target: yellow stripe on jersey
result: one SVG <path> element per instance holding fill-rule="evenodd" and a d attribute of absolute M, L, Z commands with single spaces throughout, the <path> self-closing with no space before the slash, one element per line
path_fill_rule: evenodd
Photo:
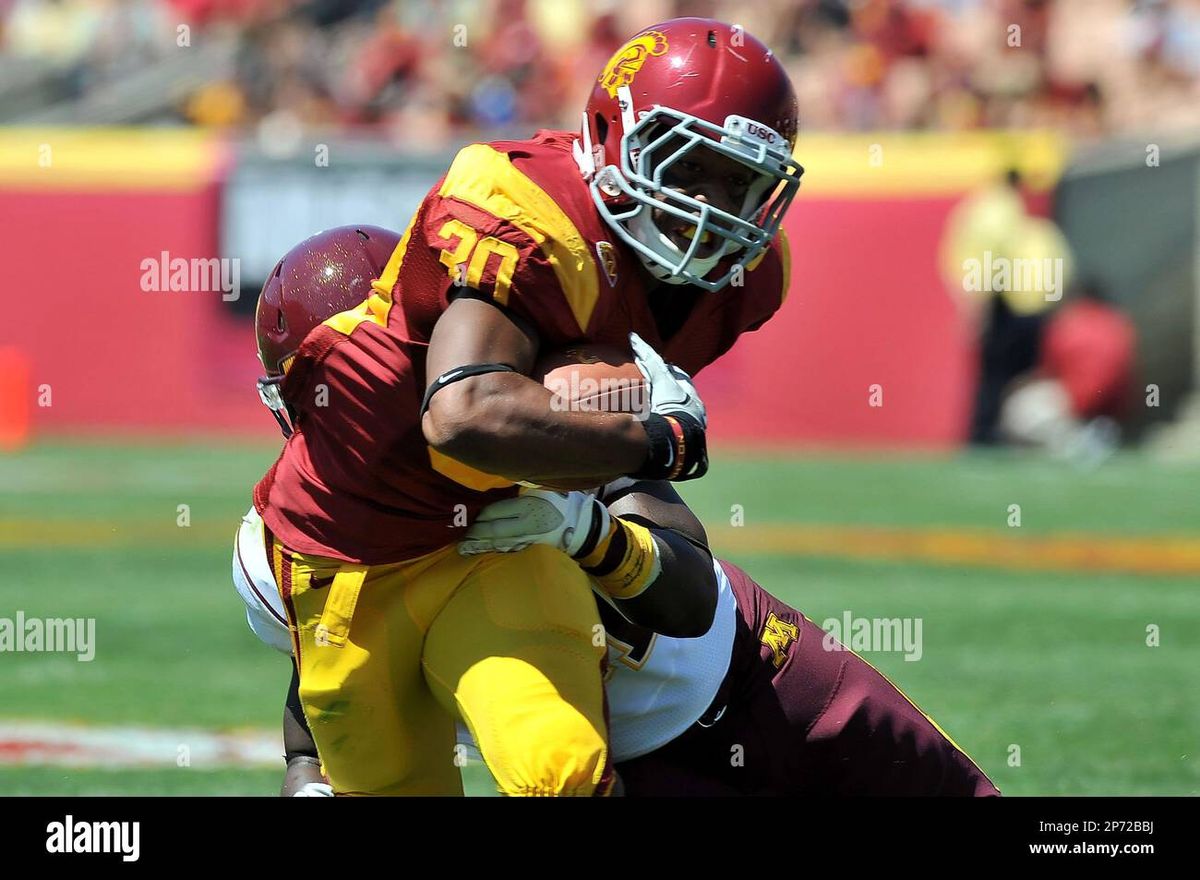
<path fill-rule="evenodd" d="M 547 193 L 513 165 L 507 156 L 484 144 L 475 144 L 461 150 L 450 167 L 439 193 L 442 197 L 459 199 L 511 223 L 535 241 L 552 267 L 581 332 L 586 330 L 599 296 L 599 274 L 588 244 L 570 219 Z"/>
<path fill-rule="evenodd" d="M 790 244 L 784 228 L 780 227 L 777 233 L 777 248 L 780 257 L 782 269 L 782 287 L 780 305 L 786 300 L 789 286 L 791 265 L 790 258 Z M 766 248 L 745 267 L 747 272 L 753 271 L 763 262 L 771 247 Z"/>
<path fill-rule="evenodd" d="M 369 320 L 381 326 L 386 326 L 386 315 L 381 321 L 372 308 L 372 300 L 376 297 L 373 295 L 353 309 L 338 313 L 322 323 L 345 335 L 349 335 L 364 321 Z"/>
<path fill-rule="evenodd" d="M 414 215 L 401 239 L 392 253 L 379 279 L 372 280 L 372 292 L 367 299 L 354 308 L 334 315 L 322 323 L 347 336 L 364 321 L 369 321 L 381 327 L 386 327 L 392 303 L 392 291 L 398 278 L 401 266 L 405 256 L 416 219 Z"/>
<path fill-rule="evenodd" d="M 413 215 L 400 241 L 390 257 L 380 278 L 372 282 L 373 294 L 390 303 L 392 299 L 392 292 L 398 279 L 401 265 L 406 254 L 412 231 L 416 223 L 417 211 Z"/>
<path fill-rule="evenodd" d="M 778 232 L 779 248 L 780 256 L 782 264 L 782 281 L 781 304 L 786 301 L 789 292 L 791 271 L 790 243 L 785 230 L 781 227 Z"/>
<path fill-rule="evenodd" d="M 430 446 L 428 450 L 431 467 L 439 473 L 470 489 L 481 491 L 509 487 L 514 485 L 514 480 L 486 473 L 449 456 Z"/>

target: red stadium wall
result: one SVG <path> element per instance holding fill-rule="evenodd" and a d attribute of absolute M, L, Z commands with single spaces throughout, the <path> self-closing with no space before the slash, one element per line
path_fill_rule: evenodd
<path fill-rule="evenodd" d="M 935 257 L 942 226 L 954 198 L 931 199 L 807 199 L 794 207 L 787 224 L 793 257 L 791 291 L 779 314 L 699 378 L 699 387 L 711 413 L 714 439 L 763 443 L 951 445 L 965 437 L 974 371 L 971 343 L 940 280 Z M 872 386 L 879 386 L 879 392 L 872 407 Z"/>
<path fill-rule="evenodd" d="M 175 256 L 216 257 L 216 185 L 194 193 L 86 193 L 11 191 L 0 194 L 0 238 L 6 275 L 0 308 L 9 319 L 0 330 L 0 346 L 12 345 L 25 352 L 31 367 L 34 429 L 63 430 L 242 428 L 254 424 L 260 415 L 253 387 L 253 363 L 247 363 L 246 326 L 225 316 L 218 293 L 142 292 L 140 261 L 166 251 Z M 43 384 L 50 386 L 49 406 L 39 407 L 36 389 Z"/>
<path fill-rule="evenodd" d="M 952 448 L 966 438 L 976 376 L 975 331 L 964 324 L 955 301 L 941 279 L 937 256 L 948 213 L 967 192 L 998 179 L 1008 167 L 1020 168 L 1028 185 L 1031 212 L 1046 214 L 1050 191 L 1065 162 L 1065 146 L 1051 134 L 978 133 L 952 135 L 932 134 L 822 135 L 803 137 L 797 153 L 808 169 L 801 192 L 786 221 L 793 259 L 789 297 L 776 317 L 699 377 L 698 384 L 709 408 L 714 439 L 743 444 Z M 873 386 L 879 386 L 879 406 L 871 406 Z"/>
<path fill-rule="evenodd" d="M 205 258 L 217 255 L 220 182 L 226 158 L 219 145 L 195 134 L 131 133 L 77 134 L 9 131 L 0 142 L 0 260 L 5 268 L 0 294 L 0 348 L 16 348 L 29 365 L 29 397 L 34 433 L 229 431 L 270 436 L 276 427 L 257 401 L 252 385 L 258 372 L 250 324 L 229 315 L 219 293 L 143 292 L 141 261 L 167 251 L 172 257 Z M 944 140 L 885 143 L 892 164 L 872 179 L 864 161 L 846 160 L 869 140 L 839 138 L 811 143 L 805 161 L 813 169 L 787 223 L 792 246 L 792 283 L 788 299 L 776 318 L 699 377 L 717 442 L 948 447 L 962 442 L 969 410 L 973 377 L 973 344 L 938 276 L 936 253 L 945 217 L 960 195 L 1004 166 L 1004 149 L 947 150 Z M 38 168 L 35 158 L 41 142 L 57 145 L 54 165 Z M 1027 148 L 1019 155 L 1050 168 L 1056 161 Z M 51 406 L 37 406 L 42 385 L 50 386 Z M 880 385 L 883 406 L 870 406 L 871 386 Z"/>
<path fill-rule="evenodd" d="M 172 257 L 201 258 L 217 257 L 219 194 L 225 154 L 218 142 L 189 132 L 94 132 L 14 130 L 0 139 L 0 259 L 5 268 L 0 294 L 0 346 L 22 351 L 30 371 L 29 399 L 34 433 L 65 433 L 258 429 L 261 416 L 253 388 L 253 357 L 247 362 L 246 327 L 226 314 L 218 292 L 143 292 L 141 261 L 168 252 Z M 49 387 L 49 401 L 38 389 Z"/>

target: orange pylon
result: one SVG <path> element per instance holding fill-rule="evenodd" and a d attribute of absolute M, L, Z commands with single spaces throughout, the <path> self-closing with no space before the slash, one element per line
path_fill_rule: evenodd
<path fill-rule="evenodd" d="M 15 347 L 0 347 L 0 451 L 15 451 L 29 442 L 31 426 L 31 412 L 30 397 L 32 390 L 30 382 L 31 371 L 29 358 L 25 352 Z"/>

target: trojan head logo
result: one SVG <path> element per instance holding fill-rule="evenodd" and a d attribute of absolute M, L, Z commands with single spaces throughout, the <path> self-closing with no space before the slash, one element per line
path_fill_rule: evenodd
<path fill-rule="evenodd" d="M 602 268 L 611 287 L 615 287 L 617 280 L 617 259 L 614 247 L 609 241 L 601 241 L 596 243 L 596 250 Z"/>
<path fill-rule="evenodd" d="M 657 31 L 648 31 L 631 40 L 614 55 L 600 77 L 600 82 L 610 97 L 616 98 L 619 87 L 632 83 L 634 77 L 643 65 L 647 57 L 663 55 L 669 47 L 665 35 Z"/>

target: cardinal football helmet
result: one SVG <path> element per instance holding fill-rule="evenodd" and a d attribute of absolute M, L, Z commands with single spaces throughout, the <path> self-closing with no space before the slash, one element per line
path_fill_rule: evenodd
<path fill-rule="evenodd" d="M 342 226 L 316 234 L 292 248 L 274 267 L 259 296 L 256 312 L 257 353 L 267 375 L 257 380 L 260 399 L 272 411 L 286 438 L 292 435 L 294 414 L 281 394 L 281 383 L 302 341 L 316 327 L 336 314 L 356 307 L 370 296 L 373 282 L 380 277 L 401 236 L 396 233 L 373 226 Z"/>
<path fill-rule="evenodd" d="M 768 246 L 797 191 L 803 168 L 792 159 L 798 129 L 796 96 L 786 71 L 769 49 L 739 26 L 700 18 L 679 18 L 645 29 L 618 50 L 598 78 L 583 117 L 581 137 L 575 144 L 575 159 L 588 182 L 598 211 L 617 236 L 636 252 L 653 276 L 670 283 L 696 285 L 710 291 L 719 290 Z M 748 167 L 751 176 L 740 207 L 735 213 L 693 197 L 663 179 L 694 150 L 708 150 Z M 668 234 L 683 227 L 682 237 Z"/>

